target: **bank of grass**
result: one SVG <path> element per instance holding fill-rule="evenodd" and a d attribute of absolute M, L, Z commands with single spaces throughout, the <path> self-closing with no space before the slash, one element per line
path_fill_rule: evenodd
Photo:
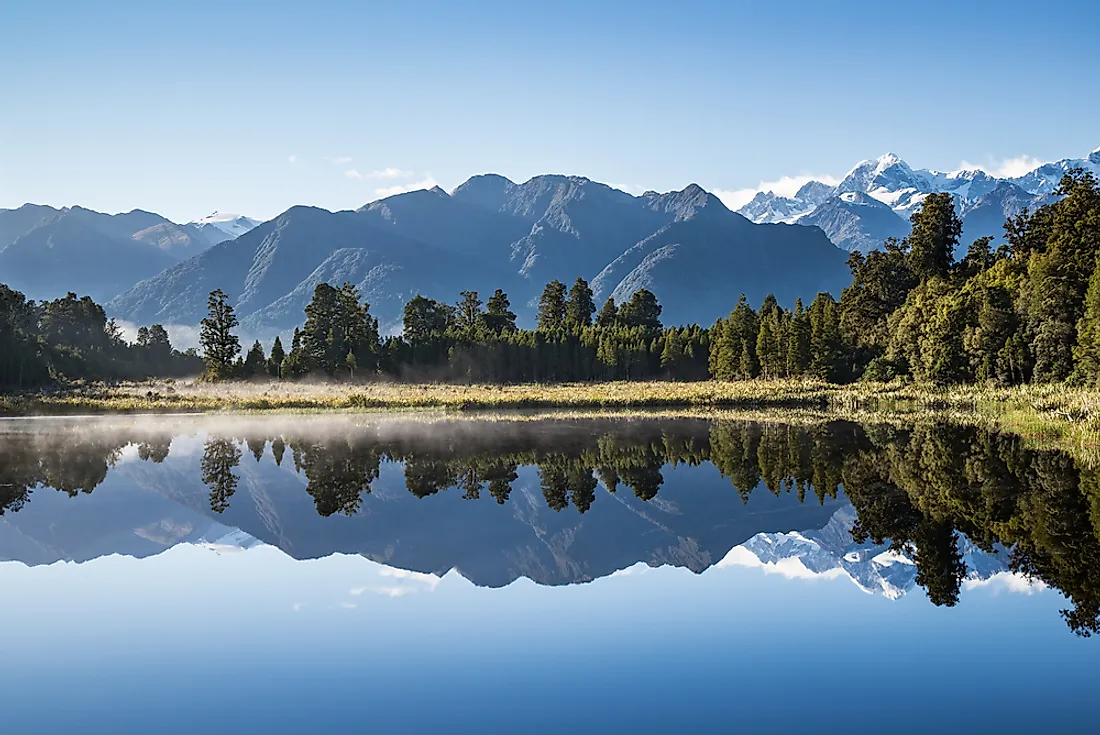
<path fill-rule="evenodd" d="M 1046 444 L 1056 444 L 1091 454 L 1100 467 L 1100 391 L 1056 385 L 1032 385 L 1007 388 L 975 386 L 941 388 L 896 382 L 837 385 L 811 380 L 754 381 L 682 383 L 651 381 L 546 385 L 532 384 L 506 386 L 382 383 L 237 382 L 214 384 L 192 381 L 154 381 L 114 385 L 74 384 L 62 389 L 31 394 L 0 396 L 0 415 L 105 415 L 217 413 L 245 414 L 282 413 L 370 413 L 393 412 L 420 414 L 426 419 L 443 415 L 489 418 L 576 417 L 640 415 L 652 417 L 720 417 L 791 422 L 835 419 L 906 424 L 924 420 L 945 420 L 1008 430 Z"/>
<path fill-rule="evenodd" d="M 813 380 L 755 380 L 751 381 L 682 383 L 655 381 L 561 384 L 465 385 L 384 383 L 234 382 L 215 384 L 192 381 L 151 381 L 115 385 L 75 384 L 59 390 L 0 397 L 0 411 L 8 415 L 44 414 L 378 410 L 434 409 L 446 411 L 489 411 L 535 409 L 808 409 L 838 413 L 954 411 L 997 412 L 1018 421 L 1038 421 L 1053 425 L 1100 424 L 1100 391 L 1056 385 L 1035 385 L 1011 387 L 957 386 L 948 389 L 897 382 L 836 385 Z"/>

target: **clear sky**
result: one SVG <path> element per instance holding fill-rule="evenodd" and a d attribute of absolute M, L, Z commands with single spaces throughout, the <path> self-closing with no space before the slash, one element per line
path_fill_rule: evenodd
<path fill-rule="evenodd" d="M 580 174 L 634 191 L 679 189 L 691 182 L 730 193 L 791 175 L 840 176 L 859 160 L 892 151 L 919 167 L 955 169 L 964 161 L 996 169 L 1024 155 L 1041 161 L 1083 156 L 1100 144 L 1100 46 L 1093 37 L 1100 13 L 1096 2 L 789 2 L 562 0 L 551 2 L 349 2 L 267 3 L 8 0 L 0 26 L 4 110 L 0 117 L 0 208 L 34 202 L 120 211 L 143 207 L 183 222 L 221 208 L 266 219 L 297 203 L 336 209 L 355 207 L 390 192 L 437 182 L 449 190 L 477 172 L 498 172 L 518 181 L 540 173 Z"/>

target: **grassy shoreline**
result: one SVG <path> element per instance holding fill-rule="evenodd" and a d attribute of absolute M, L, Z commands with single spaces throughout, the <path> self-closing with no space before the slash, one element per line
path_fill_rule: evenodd
<path fill-rule="evenodd" d="M 1100 466 L 1100 391 L 1056 385 L 1032 385 L 1007 388 L 975 386 L 944 388 L 901 383 L 836 385 L 812 380 L 755 381 L 682 383 L 660 382 L 627 382 L 551 385 L 466 385 L 379 383 L 301 383 L 269 382 L 212 384 L 189 381 L 158 381 L 110 385 L 76 385 L 57 391 L 0 396 L 0 417 L 47 416 L 229 415 L 300 414 L 392 414 L 403 419 L 474 418 L 502 419 L 624 417 L 697 417 L 786 422 L 842 419 L 872 423 L 912 424 L 923 421 L 947 421 L 1009 431 L 1045 444 L 1070 449 Z"/>
<path fill-rule="evenodd" d="M 811 380 L 750 381 L 681 383 L 653 381 L 541 385 L 464 385 L 384 383 L 306 383 L 260 382 L 211 384 L 191 381 L 158 381 L 104 385 L 75 385 L 56 391 L 0 396 L 0 415 L 212 412 L 409 410 L 432 409 L 452 412 L 542 409 L 807 409 L 832 413 L 961 411 L 1021 413 L 1052 422 L 1100 426 L 1100 391 L 1055 385 L 1035 385 L 1011 387 L 961 386 L 946 388 L 899 383 L 864 383 L 837 385 Z"/>

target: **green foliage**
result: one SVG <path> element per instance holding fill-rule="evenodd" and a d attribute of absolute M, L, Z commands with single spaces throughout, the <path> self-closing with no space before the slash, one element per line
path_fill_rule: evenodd
<path fill-rule="evenodd" d="M 231 332 L 238 324 L 233 307 L 225 293 L 219 289 L 210 293 L 208 301 L 208 316 L 201 321 L 200 344 L 203 351 L 203 359 L 206 366 L 206 374 L 209 379 L 216 380 L 232 377 L 234 360 L 241 350 L 238 337 Z"/>
<path fill-rule="evenodd" d="M 577 278 L 569 292 L 565 308 L 564 320 L 567 327 L 574 329 L 589 327 L 592 323 L 592 318 L 596 310 L 593 298 L 593 293 L 587 282 L 581 278 Z"/>
<path fill-rule="evenodd" d="M 564 325 L 566 313 L 565 297 L 566 293 L 566 286 L 559 281 L 555 280 L 547 284 L 540 298 L 537 316 L 538 329 L 542 331 L 552 331 L 560 328 Z"/>

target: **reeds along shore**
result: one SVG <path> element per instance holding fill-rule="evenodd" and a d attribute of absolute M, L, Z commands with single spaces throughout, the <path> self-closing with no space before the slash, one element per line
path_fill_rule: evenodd
<path fill-rule="evenodd" d="M 580 383 L 576 384 L 456 385 L 451 384 L 259 382 L 211 384 L 193 381 L 156 381 L 110 385 L 77 385 L 58 391 L 0 397 L 0 411 L 7 415 L 158 412 L 384 410 L 427 409 L 466 411 L 523 409 L 803 409 L 833 413 L 839 417 L 877 411 L 892 412 L 963 411 L 999 413 L 1053 428 L 1100 429 L 1100 391 L 1049 384 L 1002 387 L 961 386 L 946 388 L 899 382 L 838 385 L 812 380 L 751 380 L 747 381 Z"/>

